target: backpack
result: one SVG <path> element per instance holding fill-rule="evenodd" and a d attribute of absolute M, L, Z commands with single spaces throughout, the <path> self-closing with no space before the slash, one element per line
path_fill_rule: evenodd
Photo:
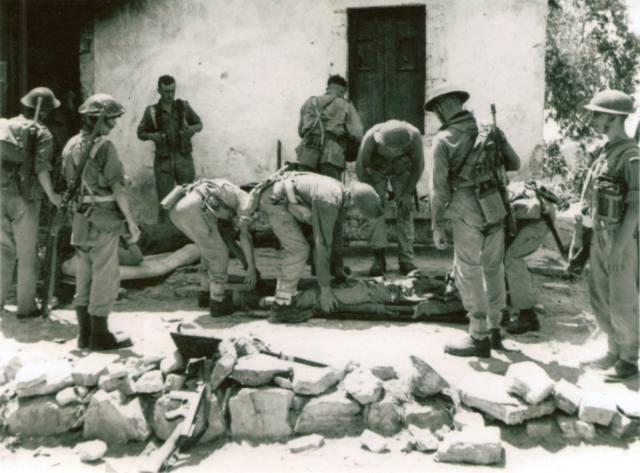
<path fill-rule="evenodd" d="M 339 97 L 335 96 L 321 108 L 318 106 L 318 97 L 312 97 L 313 111 L 313 124 L 304 134 L 301 142 L 296 148 L 296 154 L 300 163 L 313 169 L 315 169 L 323 151 L 325 135 L 324 125 L 322 121 L 322 111 L 335 101 Z M 320 134 L 314 132 L 319 126 Z"/>
<path fill-rule="evenodd" d="M 9 119 L 4 118 L 0 118 L 0 158 L 3 164 L 8 163 L 16 165 L 19 165 L 26 161 L 28 157 L 28 152 L 25 148 L 26 140 L 22 137 L 19 136 L 19 131 L 12 127 Z"/>

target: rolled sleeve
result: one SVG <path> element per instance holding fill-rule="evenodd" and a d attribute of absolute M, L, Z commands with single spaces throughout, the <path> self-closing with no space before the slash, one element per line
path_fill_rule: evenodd
<path fill-rule="evenodd" d="M 449 163 L 448 150 L 446 144 L 437 137 L 434 140 L 432 148 L 432 160 L 433 165 L 432 178 L 432 193 L 431 197 L 432 223 L 433 230 L 440 230 L 444 227 L 445 212 L 451 198 L 451 191 L 448 178 L 449 172 Z"/>

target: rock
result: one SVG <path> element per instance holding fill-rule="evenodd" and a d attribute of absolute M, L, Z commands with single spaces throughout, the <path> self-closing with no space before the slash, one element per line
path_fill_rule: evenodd
<path fill-rule="evenodd" d="M 636 431 L 637 422 L 618 412 L 614 416 L 611 422 L 610 427 L 610 432 L 614 438 L 621 439 Z"/>
<path fill-rule="evenodd" d="M 579 437 L 578 432 L 576 426 L 576 419 L 572 417 L 564 416 L 557 416 L 556 420 L 564 438 L 569 439 L 575 439 Z"/>
<path fill-rule="evenodd" d="M 78 395 L 74 387 L 68 387 L 56 393 L 55 399 L 58 404 L 63 407 L 68 405 L 75 404 L 79 404 L 81 399 Z"/>
<path fill-rule="evenodd" d="M 391 366 L 374 366 L 370 371 L 377 377 L 383 381 L 387 381 L 393 379 L 397 379 L 398 377 L 396 370 Z"/>
<path fill-rule="evenodd" d="M 3 353 L 2 361 L 0 365 L 4 372 L 7 382 L 14 381 L 18 371 L 24 366 L 30 364 L 35 364 L 43 362 L 48 362 L 51 358 L 50 354 L 43 352 L 30 351 L 26 352 Z"/>
<path fill-rule="evenodd" d="M 293 391 L 293 384 L 291 380 L 282 376 L 275 376 L 273 379 L 274 384 L 279 387 Z"/>
<path fill-rule="evenodd" d="M 583 421 L 600 425 L 608 426 L 617 412 L 617 404 L 615 398 L 609 394 L 598 392 L 586 392 L 582 399 L 579 410 L 579 419 Z"/>
<path fill-rule="evenodd" d="M 78 405 L 61 407 L 55 400 L 54 396 L 48 395 L 19 400 L 15 399 L 8 402 L 4 415 L 4 421 L 8 427 L 9 432 L 13 434 L 46 436 L 59 434 L 76 428 L 81 421 L 84 414 L 84 406 Z"/>
<path fill-rule="evenodd" d="M 138 441 L 145 441 L 151 433 L 143 413 L 139 398 L 135 398 L 127 404 L 123 403 L 124 396 L 120 392 L 116 391 L 109 393 L 99 389 L 92 397 L 86 412 L 83 433 L 84 437 L 91 439 L 95 438 L 103 440 L 109 444 L 123 444 L 131 440 Z"/>
<path fill-rule="evenodd" d="M 583 395 L 582 390 L 575 385 L 562 379 L 555 383 L 553 394 L 557 408 L 570 415 L 574 415 L 578 411 Z"/>
<path fill-rule="evenodd" d="M 433 433 L 436 438 L 440 441 L 442 441 L 447 435 L 453 431 L 448 425 L 444 425 L 444 426 L 434 432 Z"/>
<path fill-rule="evenodd" d="M 463 430 L 466 428 L 471 427 L 480 428 L 485 426 L 484 418 L 481 414 L 465 409 L 459 409 L 456 413 L 453 418 L 453 424 L 456 430 Z"/>
<path fill-rule="evenodd" d="M 150 364 L 145 362 L 146 357 L 142 359 L 140 358 L 128 358 L 124 365 L 127 373 L 133 380 L 137 379 L 145 373 L 152 370 L 157 369 L 160 362 L 163 357 L 157 361 L 159 362 Z M 150 358 L 153 362 L 156 358 L 151 356 Z"/>
<path fill-rule="evenodd" d="M 108 446 L 104 441 L 100 440 L 95 440 L 91 441 L 87 441 L 77 444 L 74 448 L 74 452 L 80 457 L 81 461 L 89 463 L 98 461 L 104 456 L 107 450 Z"/>
<path fill-rule="evenodd" d="M 136 393 L 146 393 L 148 394 L 160 392 L 163 390 L 164 384 L 163 376 L 161 370 L 153 370 L 144 374 L 135 382 L 134 387 Z"/>
<path fill-rule="evenodd" d="M 503 450 L 500 437 L 500 430 L 496 427 L 485 427 L 483 428 L 470 428 L 464 431 L 454 431 L 447 435 L 439 445 L 435 458 L 437 461 L 444 462 L 465 463 L 486 465 L 497 464 L 502 460 Z"/>
<path fill-rule="evenodd" d="M 311 434 L 291 440 L 287 443 L 288 450 L 292 453 L 301 453 L 307 451 L 320 449 L 324 444 L 324 437 L 320 435 L 316 434 Z"/>
<path fill-rule="evenodd" d="M 384 381 L 383 386 L 384 392 L 398 403 L 403 404 L 412 401 L 411 388 L 410 384 L 408 380 L 398 379 L 394 379 L 392 380 Z"/>
<path fill-rule="evenodd" d="M 71 375 L 72 375 L 73 383 L 80 386 L 91 387 L 96 386 L 101 376 L 107 373 L 107 366 L 112 363 L 114 359 L 117 359 L 117 355 L 113 355 L 98 353 L 90 353 L 90 354 L 76 361 L 73 367 Z"/>
<path fill-rule="evenodd" d="M 260 353 L 260 349 L 254 341 L 254 340 L 247 337 L 240 337 L 235 340 L 233 344 L 239 358 L 252 355 L 256 355 Z"/>
<path fill-rule="evenodd" d="M 17 374 L 15 380 L 17 397 L 22 398 L 44 395 L 57 392 L 73 384 L 71 364 L 65 360 L 55 360 L 45 363 L 31 364 L 23 366 Z M 41 374 L 41 373 L 44 372 L 44 381 Z"/>
<path fill-rule="evenodd" d="M 415 425 L 409 425 L 408 430 L 412 437 L 412 448 L 417 451 L 424 453 L 428 453 L 436 451 L 439 445 L 439 441 L 429 429 L 425 429 L 418 427 Z"/>
<path fill-rule="evenodd" d="M 587 441 L 591 441 L 595 439 L 596 433 L 594 425 L 588 422 L 581 420 L 576 420 L 575 425 L 576 432 L 579 438 L 581 438 Z"/>
<path fill-rule="evenodd" d="M 521 362 L 510 365 L 505 376 L 508 383 L 508 392 L 515 394 L 525 400 L 529 405 L 537 405 L 548 397 L 554 389 L 554 383 L 543 368 L 533 362 Z"/>
<path fill-rule="evenodd" d="M 118 363 L 112 363 L 107 366 L 107 373 L 111 379 L 116 379 L 121 378 L 127 375 L 128 373 L 127 369 L 123 363 L 116 362 Z"/>
<path fill-rule="evenodd" d="M 15 382 L 11 381 L 7 383 L 0 387 L 0 405 L 1 405 L 7 402 L 11 399 L 16 395 Z"/>
<path fill-rule="evenodd" d="M 444 425 L 449 425 L 451 422 L 451 418 L 448 412 L 442 409 L 429 406 L 423 406 L 415 402 L 405 405 L 405 423 L 408 425 L 415 425 L 421 428 L 429 428 L 432 432 L 439 429 Z"/>
<path fill-rule="evenodd" d="M 304 406 L 301 413 L 296 422 L 294 430 L 296 434 L 307 434 L 316 433 L 337 436 L 357 433 L 361 430 L 362 422 L 360 414 L 361 408 L 358 403 L 346 397 L 345 393 L 341 391 L 320 396 L 312 399 Z"/>
<path fill-rule="evenodd" d="M 616 398 L 616 402 L 618 407 L 622 413 L 629 417 L 636 418 L 640 418 L 640 393 L 636 392 L 629 391 L 625 391 L 622 393 L 617 393 Z"/>
<path fill-rule="evenodd" d="M 364 405 L 377 401 L 380 397 L 382 392 L 382 383 L 379 378 L 375 377 L 370 371 L 362 369 L 358 369 L 347 374 L 343 381 L 343 387 L 349 395 L 350 395 L 361 404 Z"/>
<path fill-rule="evenodd" d="M 164 358 L 165 358 L 164 354 L 148 354 L 150 355 L 145 355 L 142 361 L 142 364 L 153 368 L 159 368 L 159 365 Z"/>
<path fill-rule="evenodd" d="M 391 436 L 397 434 L 402 428 L 404 424 L 404 408 L 392 398 L 386 394 L 383 399 L 375 402 L 368 405 L 365 411 L 365 416 L 367 428 L 375 432 L 384 436 Z"/>
<path fill-rule="evenodd" d="M 186 366 L 185 362 L 182 356 L 178 350 L 176 350 L 163 359 L 160 363 L 160 369 L 163 374 L 166 374 L 174 372 L 183 371 Z"/>
<path fill-rule="evenodd" d="M 552 434 L 553 430 L 553 422 L 548 418 L 543 419 L 535 419 L 527 422 L 526 428 L 527 436 L 534 438 L 542 438 L 547 437 Z"/>
<path fill-rule="evenodd" d="M 176 373 L 171 373 L 166 376 L 163 388 L 165 392 L 168 392 L 176 390 L 181 390 L 184 386 L 186 379 L 185 375 L 174 374 Z"/>
<path fill-rule="evenodd" d="M 291 391 L 279 388 L 261 388 L 257 389 L 243 388 L 229 402 L 229 408 L 231 419 L 231 434 L 234 439 L 243 438 L 255 440 L 274 439 L 280 439 L 288 437 L 292 432 L 288 419 L 289 410 L 294 395 Z"/>
<path fill-rule="evenodd" d="M 242 357 L 238 359 L 232 371 L 231 377 L 243 385 L 254 387 L 263 385 L 269 383 L 277 375 L 289 375 L 291 370 L 291 365 L 289 363 L 267 355 L 259 354 Z"/>
<path fill-rule="evenodd" d="M 325 368 L 319 368 L 298 364 L 293 365 L 293 373 L 292 386 L 295 393 L 303 395 L 320 395 L 339 382 L 338 372 L 334 369 L 329 367 Z"/>
<path fill-rule="evenodd" d="M 441 392 L 443 388 L 448 387 L 448 383 L 428 364 L 416 356 L 409 356 L 415 369 L 415 370 L 411 376 L 410 381 L 411 391 L 413 395 L 419 398 L 426 398 L 437 394 Z"/>
<path fill-rule="evenodd" d="M 152 422 L 152 427 L 156 437 L 162 440 L 166 440 L 170 436 L 174 429 L 183 419 L 182 417 L 178 417 L 171 419 L 166 419 L 166 413 L 173 411 L 181 406 L 181 401 L 172 398 L 168 395 L 163 395 L 156 400 L 154 407 Z"/>
<path fill-rule="evenodd" d="M 384 453 L 389 452 L 389 446 L 385 438 L 378 434 L 370 430 L 366 430 L 361 434 L 360 439 L 361 447 L 374 453 Z"/>
<path fill-rule="evenodd" d="M 210 404 L 207 429 L 200 440 L 200 443 L 207 443 L 225 435 L 227 428 L 227 423 L 224 412 L 226 410 L 222 400 L 214 394 L 211 395 L 209 406 Z"/>
<path fill-rule="evenodd" d="M 112 378 L 110 374 L 106 374 L 102 376 L 98 382 L 98 388 L 103 391 L 110 392 L 118 390 L 119 391 L 126 396 L 129 396 L 135 393 L 135 385 L 131 378 L 131 376 L 127 374 L 123 377 Z"/>
<path fill-rule="evenodd" d="M 223 355 L 216 363 L 213 370 L 210 379 L 211 390 L 217 389 L 222 382 L 233 372 L 233 369 L 237 361 L 237 357 L 234 350 L 234 355 Z"/>

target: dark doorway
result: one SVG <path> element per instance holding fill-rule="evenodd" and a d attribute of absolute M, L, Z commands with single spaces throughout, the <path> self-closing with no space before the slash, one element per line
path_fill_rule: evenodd
<path fill-rule="evenodd" d="M 425 67 L 425 32 L 426 10 L 424 6 L 415 6 L 348 10 L 348 25 L 350 97 L 361 116 L 366 130 L 376 123 L 394 118 L 404 120 L 415 126 L 424 133 L 424 110 L 426 72 Z"/>

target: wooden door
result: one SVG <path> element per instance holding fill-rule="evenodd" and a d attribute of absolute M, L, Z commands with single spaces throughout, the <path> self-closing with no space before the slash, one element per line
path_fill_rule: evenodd
<path fill-rule="evenodd" d="M 352 9 L 348 11 L 349 71 L 349 93 L 367 129 L 374 124 L 394 118 L 407 121 L 415 126 L 422 132 L 424 131 L 425 69 L 425 24 L 426 12 L 423 6 L 416 7 L 402 7 L 363 9 Z"/>

